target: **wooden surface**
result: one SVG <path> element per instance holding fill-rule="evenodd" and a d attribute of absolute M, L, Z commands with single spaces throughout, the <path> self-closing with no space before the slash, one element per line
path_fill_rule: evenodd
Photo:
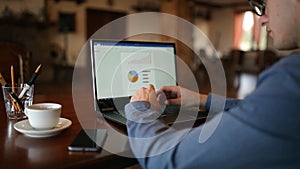
<path fill-rule="evenodd" d="M 72 100 L 71 85 L 65 85 L 63 88 L 60 84 L 57 87 L 44 85 L 36 85 L 35 88 L 34 102 L 54 102 L 61 103 L 63 107 L 61 116 L 72 121 L 72 126 L 56 136 L 45 138 L 32 138 L 24 135 L 16 131 L 13 126 L 18 121 L 8 120 L 5 113 L 3 100 L 1 97 L 0 110 L 0 145 L 3 145 L 0 149 L 0 168 L 24 168 L 22 169 L 31 168 L 29 169 L 38 168 L 97 168 L 124 168 L 133 165 L 137 163 L 136 159 L 123 157 L 122 156 L 110 153 L 104 150 L 95 153 L 73 152 L 69 152 L 67 148 L 81 128 L 82 128 L 76 115 Z M 121 154 L 127 152 L 119 152 Z M 120 128 L 121 132 L 124 129 Z"/>

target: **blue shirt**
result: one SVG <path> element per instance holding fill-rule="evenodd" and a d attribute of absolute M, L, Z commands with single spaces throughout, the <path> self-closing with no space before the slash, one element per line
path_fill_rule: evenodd
<path fill-rule="evenodd" d="M 127 118 L 127 128 L 131 148 L 138 159 L 143 168 L 205 168 L 220 168 L 224 169 L 229 168 L 247 169 L 260 168 L 300 168 L 300 55 L 292 55 L 282 59 L 259 76 L 256 88 L 252 93 L 240 101 L 230 99 L 226 101 L 225 107 L 224 111 L 208 121 L 206 125 L 212 124 L 219 119 L 218 125 L 212 135 L 204 142 L 199 141 L 199 137 L 204 126 L 202 125 L 191 130 L 171 128 L 157 120 L 152 120 L 157 116 L 158 112 L 151 110 L 148 102 L 135 102 L 127 104 L 125 109 Z M 209 96 L 206 106 L 208 109 L 211 101 L 211 96 Z"/>

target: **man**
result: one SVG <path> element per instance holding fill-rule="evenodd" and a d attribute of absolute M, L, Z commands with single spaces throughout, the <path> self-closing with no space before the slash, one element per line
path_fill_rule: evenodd
<path fill-rule="evenodd" d="M 159 114 L 159 105 L 154 88 L 151 84 L 148 88 L 143 88 L 136 93 L 131 99 L 131 103 L 126 106 L 126 114 L 128 118 L 128 134 L 130 138 L 130 144 L 134 152 L 143 168 L 250 168 L 300 168 L 300 92 L 300 54 L 294 54 L 283 58 L 270 68 L 262 73 L 259 77 L 257 84 L 256 89 L 242 101 L 227 100 L 224 111 L 221 119 L 216 129 L 209 139 L 203 143 L 199 142 L 199 136 L 204 126 L 196 127 L 182 137 L 176 137 L 180 131 L 168 130 L 169 127 L 158 121 L 153 119 L 153 114 Z M 267 26 L 267 29 L 274 42 L 274 46 L 278 49 L 285 50 L 296 49 L 300 48 L 300 0 L 249 0 L 250 5 L 261 18 L 261 24 Z M 200 100 L 200 105 L 210 109 L 211 95 L 205 95 L 196 93 L 180 87 L 163 87 L 159 92 L 175 94 L 177 97 L 167 98 L 166 104 L 180 104 L 183 106 L 191 106 L 199 104 L 192 100 Z M 168 142 L 172 143 L 172 138 L 177 139 L 177 144 L 168 147 Z M 216 120 L 214 118 L 207 123 L 212 123 Z M 157 153 L 162 147 L 166 150 Z M 150 141 L 144 141 L 150 138 Z"/>

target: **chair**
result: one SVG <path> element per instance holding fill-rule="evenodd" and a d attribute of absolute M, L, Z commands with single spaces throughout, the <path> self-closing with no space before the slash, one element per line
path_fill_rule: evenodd
<path fill-rule="evenodd" d="M 265 50 L 263 51 L 259 51 L 257 55 L 258 55 L 258 61 L 259 71 L 261 72 L 266 69 L 273 65 L 274 63 L 278 61 L 278 57 L 276 53 L 274 51 L 270 50 Z"/>
<path fill-rule="evenodd" d="M 232 50 L 227 58 L 222 59 L 223 66 L 225 71 L 226 79 L 228 88 L 231 89 L 238 89 L 240 85 L 240 78 L 242 71 L 243 62 L 244 58 L 244 52 L 240 50 Z"/>
<path fill-rule="evenodd" d="M 7 82 L 7 83 L 11 83 L 11 70 L 10 68 L 12 64 L 14 68 L 15 80 L 16 84 L 17 82 L 21 83 L 26 82 L 30 79 L 31 70 L 30 72 L 30 66 L 31 52 L 30 52 L 26 50 L 20 45 L 16 43 L 10 42 L 0 42 L 0 71 L 3 76 Z"/>

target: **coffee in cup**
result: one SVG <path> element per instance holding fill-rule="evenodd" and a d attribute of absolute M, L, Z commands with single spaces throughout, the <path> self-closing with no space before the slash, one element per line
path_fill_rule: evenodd
<path fill-rule="evenodd" d="M 25 113 L 28 118 L 30 124 L 34 129 L 41 130 L 51 129 L 55 127 L 58 124 L 61 113 L 61 108 L 62 108 L 61 104 L 55 103 L 36 103 L 38 104 L 33 104 L 25 108 Z"/>

